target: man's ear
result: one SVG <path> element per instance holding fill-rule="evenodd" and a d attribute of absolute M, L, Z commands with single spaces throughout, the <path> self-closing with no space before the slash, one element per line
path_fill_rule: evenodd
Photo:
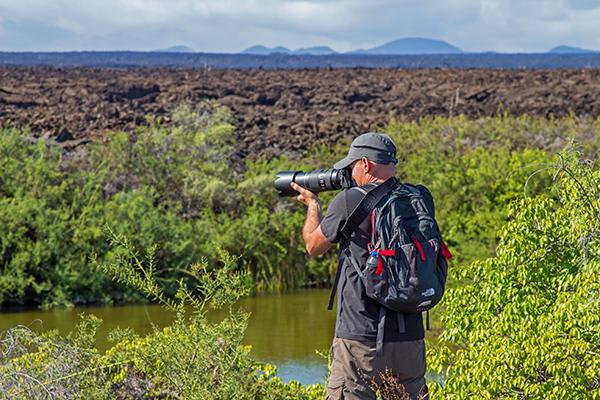
<path fill-rule="evenodd" d="M 371 163 L 370 162 L 366 157 L 362 157 L 360 161 L 361 163 L 361 165 L 366 173 L 370 172 L 372 169 Z"/>

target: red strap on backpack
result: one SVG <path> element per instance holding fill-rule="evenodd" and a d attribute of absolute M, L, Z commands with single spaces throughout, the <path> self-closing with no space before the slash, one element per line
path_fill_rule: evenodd
<path fill-rule="evenodd" d="M 383 267 L 382 256 L 395 256 L 395 250 L 393 249 L 382 249 L 378 250 L 374 250 L 377 252 L 378 256 L 378 265 L 375 272 L 376 275 L 381 275 L 383 271 Z"/>
<path fill-rule="evenodd" d="M 445 242 L 442 241 L 442 254 L 448 261 L 452 259 L 453 257 L 452 253 L 450 251 Z"/>
<path fill-rule="evenodd" d="M 414 244 L 417 248 L 419 252 L 421 261 L 424 262 L 426 261 L 426 257 L 421 244 L 415 237 L 413 237 L 411 238 Z"/>

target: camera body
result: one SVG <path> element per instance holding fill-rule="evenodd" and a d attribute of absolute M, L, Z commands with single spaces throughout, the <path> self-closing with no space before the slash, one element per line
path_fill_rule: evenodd
<path fill-rule="evenodd" d="M 355 186 L 349 170 L 345 169 L 338 170 L 334 169 L 321 169 L 310 172 L 296 171 L 281 171 L 277 173 L 276 179 L 274 184 L 275 188 L 278 192 L 279 196 L 284 197 L 294 196 L 298 194 L 295 190 L 291 188 L 291 183 L 293 182 L 315 193 L 326 191 L 349 188 Z"/>

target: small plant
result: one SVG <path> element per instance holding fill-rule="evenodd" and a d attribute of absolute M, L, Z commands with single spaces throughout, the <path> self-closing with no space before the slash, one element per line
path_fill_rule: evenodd
<path fill-rule="evenodd" d="M 386 371 L 380 374 L 378 378 L 373 380 L 371 384 L 372 390 L 376 392 L 377 398 L 379 400 L 411 400 L 410 394 L 406 389 L 406 388 L 400 381 L 396 375 L 392 373 L 392 371 L 386 369 Z M 424 400 L 428 398 L 427 386 L 423 386 L 418 393 L 418 400 Z"/>
<path fill-rule="evenodd" d="M 0 359 L 0 397 L 8 399 L 70 399 L 79 398 L 83 392 L 90 398 L 101 399 L 110 398 L 110 382 L 106 374 L 109 366 L 98 364 L 100 357 L 93 345 L 96 330 L 101 321 L 93 316 L 82 316 L 80 322 L 72 334 L 67 337 L 59 337 L 54 331 L 39 335 L 24 327 L 16 327 L 4 332 L 0 339 L 3 349 Z"/>
<path fill-rule="evenodd" d="M 122 386 L 126 380 L 148 380 L 149 394 L 199 399 L 204 398 L 229 398 L 240 389 L 239 383 L 252 377 L 256 370 L 256 364 L 249 356 L 248 349 L 240 345 L 247 318 L 245 314 L 230 310 L 230 317 L 217 324 L 210 324 L 206 319 L 207 307 L 230 306 L 250 291 L 246 275 L 237 269 L 236 258 L 221 250 L 216 250 L 221 256 L 221 264 L 210 267 L 206 259 L 186 270 L 187 279 L 177 280 L 177 291 L 171 298 L 155 278 L 155 246 L 146 250 L 142 256 L 134 249 L 128 239 L 107 229 L 111 245 L 118 249 L 116 261 L 101 265 L 94 259 L 93 264 L 117 281 L 140 290 L 147 297 L 161 304 L 167 309 L 176 313 L 176 320 L 172 325 L 143 338 L 124 338 L 106 353 L 102 360 L 103 364 L 120 365 L 112 371 L 114 383 Z"/>

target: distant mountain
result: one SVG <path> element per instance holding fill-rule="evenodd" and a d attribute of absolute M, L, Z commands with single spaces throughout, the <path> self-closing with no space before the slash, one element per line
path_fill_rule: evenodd
<path fill-rule="evenodd" d="M 597 51 L 592 50 L 574 47 L 562 45 L 560 46 L 555 47 L 548 51 L 548 53 L 559 54 L 577 54 L 594 53 Z"/>
<path fill-rule="evenodd" d="M 251 54 L 266 55 L 270 54 L 279 53 L 294 55 L 301 55 L 305 54 L 318 55 L 327 55 L 336 54 L 338 53 L 329 47 L 325 46 L 319 46 L 304 48 L 300 48 L 295 50 L 291 50 L 285 47 L 277 46 L 279 47 L 270 48 L 262 45 L 258 45 L 247 48 L 241 54 Z"/>
<path fill-rule="evenodd" d="M 277 53 L 290 54 L 290 49 L 280 46 L 275 47 L 271 48 L 261 45 L 257 45 L 248 48 L 243 51 L 242 54 L 246 54 L 265 55 Z"/>
<path fill-rule="evenodd" d="M 179 53 L 193 53 L 196 51 L 195 50 L 189 47 L 182 45 L 178 45 L 174 46 L 163 49 L 154 50 L 153 52 L 160 52 Z"/>
<path fill-rule="evenodd" d="M 338 53 L 329 47 L 325 46 L 317 46 L 315 47 L 303 48 L 297 49 L 292 52 L 294 54 L 304 54 L 321 55 L 325 55 L 336 54 Z"/>
<path fill-rule="evenodd" d="M 359 50 L 349 53 L 354 54 L 372 54 L 411 55 L 436 54 L 458 54 L 463 53 L 463 50 L 448 43 L 442 40 L 429 39 L 425 38 L 402 38 L 384 44 L 380 46 L 365 50 Z"/>
<path fill-rule="evenodd" d="M 380 46 L 369 49 L 361 49 L 348 52 L 344 54 L 367 55 L 371 54 L 378 55 L 388 54 L 393 55 L 412 55 L 435 54 L 462 54 L 463 50 L 444 41 L 424 38 L 402 38 L 384 44 Z M 271 48 L 261 45 L 257 45 L 246 49 L 241 53 L 246 54 L 255 54 L 266 55 L 276 53 L 281 53 L 295 55 L 307 54 L 316 55 L 330 55 L 339 54 L 328 46 L 319 46 L 290 50 L 284 47 L 279 47 Z"/>

